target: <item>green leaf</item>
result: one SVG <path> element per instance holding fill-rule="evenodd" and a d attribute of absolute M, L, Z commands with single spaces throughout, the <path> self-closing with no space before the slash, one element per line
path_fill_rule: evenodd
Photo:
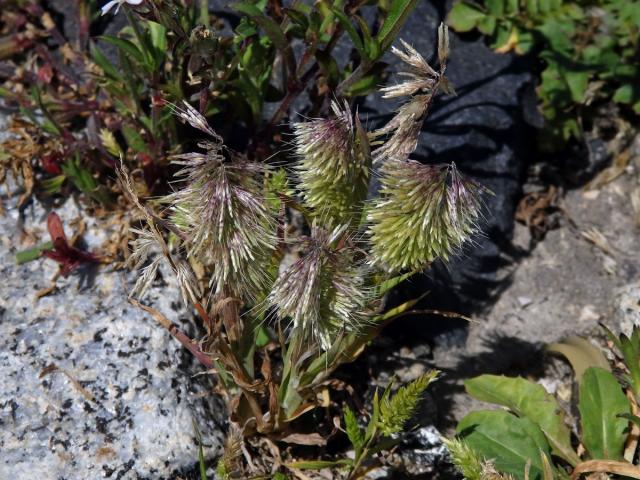
<path fill-rule="evenodd" d="M 233 8 L 238 11 L 249 15 L 251 19 L 262 28 L 269 39 L 279 50 L 283 50 L 289 47 L 286 37 L 279 24 L 269 17 L 262 13 L 262 11 L 254 4 L 247 2 L 240 2 L 233 5 Z"/>
<path fill-rule="evenodd" d="M 162 25 L 153 21 L 148 21 L 151 44 L 156 50 L 163 53 L 166 51 L 167 45 L 166 28 Z"/>
<path fill-rule="evenodd" d="M 447 23 L 455 30 L 461 32 L 466 32 L 475 28 L 478 24 L 478 22 L 486 16 L 484 12 L 475 7 L 468 4 L 463 1 L 460 1 L 454 5 L 447 18 Z"/>
<path fill-rule="evenodd" d="M 581 415 L 582 437 L 582 442 L 592 459 L 602 459 L 621 460 L 626 437 L 625 432 L 629 422 L 617 415 L 630 413 L 630 407 L 627 399 L 615 377 L 609 372 L 601 368 L 593 367 L 586 370 L 580 388 L 580 394 L 578 406 Z"/>
<path fill-rule="evenodd" d="M 366 55 L 362 41 L 357 31 L 351 21 L 347 16 L 341 9 L 334 5 L 330 7 L 332 11 L 351 39 L 354 46 L 363 57 Z"/>
<path fill-rule="evenodd" d="M 392 277 L 380 283 L 377 287 L 376 292 L 376 296 L 380 296 L 383 295 L 396 286 L 405 280 L 409 278 L 418 272 L 415 270 L 403 274 Z"/>
<path fill-rule="evenodd" d="M 40 185 L 45 192 L 50 195 L 54 194 L 59 193 L 66 179 L 66 175 L 59 175 L 46 179 L 40 182 Z"/>
<path fill-rule="evenodd" d="M 496 468 L 501 472 L 508 473 L 521 480 L 525 478 L 525 465 L 530 461 L 529 480 L 539 480 L 543 478 L 544 466 L 541 459 L 540 452 L 549 455 L 549 446 L 543 434 L 535 423 L 526 418 L 519 418 L 505 411 L 490 411 L 483 410 L 470 413 L 459 422 L 456 431 L 459 437 L 484 459 L 493 461 Z"/>
<path fill-rule="evenodd" d="M 634 97 L 633 93 L 633 85 L 626 84 L 618 88 L 615 92 L 613 96 L 613 102 L 627 104 L 631 103 Z"/>
<path fill-rule="evenodd" d="M 379 32 L 376 38 L 381 49 L 381 53 L 384 53 L 390 46 L 395 39 L 399 31 L 406 21 L 418 2 L 418 0 L 391 0 L 389 11 Z"/>
<path fill-rule="evenodd" d="M 563 72 L 565 80 L 571 93 L 572 100 L 578 103 L 582 103 L 588 87 L 590 74 L 589 72 L 568 70 Z"/>
<path fill-rule="evenodd" d="M 363 35 L 364 47 L 367 57 L 372 61 L 376 61 L 381 55 L 381 47 L 377 39 L 372 36 L 368 25 L 366 21 L 360 16 L 356 16 L 355 18 L 359 25 Z"/>
<path fill-rule="evenodd" d="M 98 39 L 115 46 L 123 52 L 124 54 L 134 58 L 141 64 L 144 65 L 146 62 L 145 57 L 142 51 L 132 42 L 128 40 L 109 35 L 103 35 L 98 37 Z"/>
<path fill-rule="evenodd" d="M 44 251 L 53 249 L 53 242 L 49 241 L 44 243 L 43 243 L 16 253 L 16 263 L 21 264 L 29 262 L 37 259 L 41 257 Z"/>
<path fill-rule="evenodd" d="M 345 430 L 349 439 L 355 450 L 355 458 L 358 458 L 361 451 L 365 443 L 364 439 L 363 434 L 358 424 L 357 419 L 353 411 L 347 406 L 344 411 Z"/>
<path fill-rule="evenodd" d="M 106 75 L 118 81 L 123 81 L 122 77 L 118 71 L 104 55 L 100 50 L 100 49 L 93 44 L 91 44 L 90 48 L 90 52 L 93 60 L 102 70 Z"/>
<path fill-rule="evenodd" d="M 162 66 L 166 54 L 167 46 L 167 39 L 166 28 L 160 24 L 152 21 L 148 21 L 149 31 L 151 42 L 153 49 L 153 66 L 157 69 Z"/>
<path fill-rule="evenodd" d="M 378 389 L 376 388 L 372 402 L 372 409 L 373 409 L 371 417 L 365 431 L 365 443 L 369 443 L 373 438 L 376 434 L 379 420 L 380 412 L 380 401 L 379 396 Z"/>
<path fill-rule="evenodd" d="M 129 147 L 136 153 L 142 153 L 140 152 L 148 153 L 149 150 L 147 145 L 140 133 L 134 128 L 129 125 L 124 124 L 121 130 L 124 136 Z"/>
<path fill-rule="evenodd" d="M 514 378 L 492 375 L 483 375 L 465 382 L 466 391 L 475 398 L 483 401 L 505 406 L 512 410 L 518 417 L 525 417 L 537 424 L 540 429 L 545 435 L 552 448 L 553 453 L 575 466 L 581 461 L 571 446 L 570 433 L 564 422 L 564 417 L 557 402 L 553 396 L 546 392 L 542 386 L 522 378 Z"/>

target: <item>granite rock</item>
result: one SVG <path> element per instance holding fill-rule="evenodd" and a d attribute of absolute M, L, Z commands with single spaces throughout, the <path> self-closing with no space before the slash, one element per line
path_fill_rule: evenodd
<path fill-rule="evenodd" d="M 127 302 L 127 290 L 131 287 L 132 275 L 104 266 L 93 271 L 85 269 L 57 282 L 59 289 L 37 301 L 35 291 L 49 286 L 58 266 L 47 258 L 16 266 L 15 252 L 25 246 L 20 240 L 25 230 L 39 242 L 47 240 L 44 208 L 38 204 L 30 206 L 20 215 L 12 201 L 3 198 L 8 213 L 0 221 L 0 374 L 4 382 L 0 397 L 0 478 L 83 479 L 87 478 L 168 479 L 193 469 L 198 460 L 198 444 L 195 438 L 194 423 L 200 431 L 208 458 L 218 454 L 226 411 L 220 399 L 211 393 L 211 383 L 207 376 L 193 376 L 203 370 L 176 341 L 150 317 Z M 147 301 L 192 334 L 197 334 L 178 298 L 176 289 L 167 275 L 166 283 L 153 286 Z M 84 237 L 89 249 L 98 249 L 110 231 L 97 220 L 85 217 L 87 232 Z M 70 200 L 58 211 L 70 235 L 69 221 L 81 215 L 78 207 Z"/>

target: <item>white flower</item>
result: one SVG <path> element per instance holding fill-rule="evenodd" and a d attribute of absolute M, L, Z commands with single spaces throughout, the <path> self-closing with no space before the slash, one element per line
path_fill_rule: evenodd
<path fill-rule="evenodd" d="M 131 5 L 140 5 L 144 0 L 112 0 L 105 4 L 102 8 L 102 15 L 106 14 L 114 7 L 116 7 L 115 14 L 119 11 L 120 6 L 125 3 Z"/>

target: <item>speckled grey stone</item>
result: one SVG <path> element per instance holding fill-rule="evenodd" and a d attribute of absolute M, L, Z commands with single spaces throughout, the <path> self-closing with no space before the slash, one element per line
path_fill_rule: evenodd
<path fill-rule="evenodd" d="M 614 310 L 614 320 L 613 324 L 618 326 L 621 332 L 629 336 L 635 327 L 640 327 L 640 282 L 634 282 L 619 288 L 614 293 L 612 301 L 612 305 Z"/>
<path fill-rule="evenodd" d="M 114 271 L 108 266 L 100 267 L 92 282 L 88 271 L 58 280 L 59 290 L 36 301 L 35 292 L 48 286 L 58 266 L 48 258 L 16 266 L 15 252 L 21 248 L 20 219 L 14 203 L 3 195 L 7 214 L 0 218 L 0 375 L 2 382 L 0 398 L 0 479 L 38 478 L 45 479 L 174 479 L 179 474 L 193 469 L 198 460 L 198 447 L 194 432 L 194 422 L 201 431 L 206 454 L 211 458 L 219 453 L 225 409 L 220 399 L 211 394 L 211 383 L 207 375 L 193 377 L 202 370 L 177 342 L 150 317 L 127 302 L 127 292 L 133 278 L 130 274 Z M 197 334 L 180 304 L 175 288 L 167 277 L 168 286 L 156 285 L 146 300 L 192 334 Z M 24 228 L 41 241 L 47 241 L 45 210 L 38 205 L 25 210 Z M 98 249 L 109 231 L 96 225 L 97 220 L 87 219 L 88 229 L 85 238 L 89 249 Z M 68 221 L 79 215 L 79 208 L 68 200 L 59 212 L 70 236 Z M 43 375 L 42 370 L 54 363 L 59 370 Z M 71 378 L 80 384 L 85 393 L 75 385 Z"/>

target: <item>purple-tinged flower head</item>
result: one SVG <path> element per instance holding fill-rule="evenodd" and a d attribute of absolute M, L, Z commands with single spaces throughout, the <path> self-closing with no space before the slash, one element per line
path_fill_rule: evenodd
<path fill-rule="evenodd" d="M 355 120 L 346 102 L 342 108 L 334 101 L 332 107 L 334 117 L 326 119 L 319 119 L 293 124 L 295 150 L 299 159 L 296 166 L 299 180 L 299 185 L 305 204 L 333 225 L 348 223 L 358 214 L 366 197 L 370 172 L 370 154 L 367 136 L 356 114 Z"/>
<path fill-rule="evenodd" d="M 269 280 L 267 267 L 276 245 L 276 226 L 274 217 L 263 194 L 262 183 L 267 166 L 247 160 L 237 153 L 227 151 L 220 138 L 208 125 L 205 119 L 191 107 L 178 111 L 181 118 L 213 137 L 213 141 L 200 142 L 200 146 L 205 149 L 207 153 L 190 153 L 173 156 L 174 163 L 184 166 L 176 175 L 185 181 L 181 188 L 164 199 L 173 206 L 173 222 L 185 233 L 188 255 L 213 269 L 209 285 L 215 292 L 221 292 L 225 286 L 236 295 L 252 301 L 264 291 Z"/>
<path fill-rule="evenodd" d="M 380 197 L 374 201 L 368 215 L 369 229 L 372 245 L 372 262 L 389 271 L 413 270 L 422 268 L 437 258 L 447 261 L 477 229 L 477 221 L 480 215 L 481 206 L 480 195 L 483 189 L 480 185 L 459 173 L 455 165 L 425 165 L 412 160 L 385 162 L 382 173 Z"/>
<path fill-rule="evenodd" d="M 278 277 L 268 298 L 268 302 L 276 309 L 278 317 L 282 319 L 289 318 L 293 323 L 292 335 L 301 334 L 306 341 L 317 341 L 324 350 L 328 349 L 336 332 L 355 330 L 366 321 L 365 309 L 369 296 L 363 284 L 364 266 L 356 260 L 358 254 L 346 234 L 347 226 L 343 225 L 330 230 L 325 229 L 314 223 L 310 237 L 303 239 L 305 250 L 304 256 L 285 269 Z"/>

